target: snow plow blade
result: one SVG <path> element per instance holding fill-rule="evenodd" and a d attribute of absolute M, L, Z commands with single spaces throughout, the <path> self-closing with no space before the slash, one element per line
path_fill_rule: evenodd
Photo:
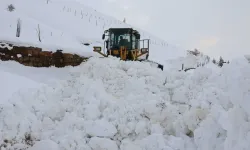
<path fill-rule="evenodd" d="M 138 61 L 143 62 L 147 62 L 160 69 L 163 71 L 164 66 L 163 65 L 153 61 L 145 59 L 141 59 Z"/>

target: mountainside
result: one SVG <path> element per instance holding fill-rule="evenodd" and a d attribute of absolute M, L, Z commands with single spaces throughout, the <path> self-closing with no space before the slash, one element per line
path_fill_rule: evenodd
<path fill-rule="evenodd" d="M 85 6 L 77 1 L 65 0 L 25 0 L 21 1 L 17 0 L 2 0 L 0 3 L 0 19 L 5 21 L 0 26 L 1 33 L 0 38 L 1 41 L 13 41 L 19 43 L 37 46 L 50 50 L 63 49 L 64 51 L 79 54 L 85 56 L 98 56 L 100 55 L 92 52 L 94 46 L 103 46 L 103 42 L 101 38 L 103 31 L 111 27 L 131 27 L 131 26 L 106 15 L 99 13 L 93 9 Z M 164 60 L 186 55 L 185 51 L 151 35 L 150 33 L 142 31 L 136 28 L 136 29 L 140 31 L 142 38 L 150 38 L 150 54 L 149 59 L 160 63 L 164 63 Z M 19 19 L 21 24 L 20 37 L 16 37 L 17 23 Z M 7 9 L 7 7 L 12 4 L 14 8 L 12 12 Z M 89 43 L 89 47 L 82 44 Z"/>

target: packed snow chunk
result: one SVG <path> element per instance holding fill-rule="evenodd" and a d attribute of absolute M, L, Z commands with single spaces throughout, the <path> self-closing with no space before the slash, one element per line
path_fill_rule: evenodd
<path fill-rule="evenodd" d="M 61 136 L 59 138 L 56 136 L 54 136 L 53 140 L 57 142 L 60 146 L 60 149 L 67 150 L 82 150 L 80 149 L 87 150 L 91 150 L 91 149 L 87 144 L 87 142 L 83 135 L 80 135 L 82 134 L 76 131 L 75 132 L 65 133 Z"/>
<path fill-rule="evenodd" d="M 48 104 L 45 111 L 46 113 L 46 115 L 54 121 L 56 120 L 58 121 L 62 120 L 65 115 L 65 111 L 66 112 L 60 103 L 58 104 L 52 104 L 52 102 L 49 106 Z"/>
<path fill-rule="evenodd" d="M 176 136 L 181 136 L 179 135 L 185 134 L 191 137 L 193 136 L 193 132 L 198 128 L 200 123 L 204 120 L 209 112 L 205 109 L 195 108 L 191 108 L 191 109 L 184 113 L 185 114 L 180 116 L 175 120 L 174 120 L 172 125 L 171 127 L 173 131 Z"/>
<path fill-rule="evenodd" d="M 205 150 L 212 150 L 210 149 L 216 150 L 220 150 L 224 149 L 224 142 L 226 137 L 226 133 L 225 130 L 222 129 L 218 123 L 216 123 L 214 119 L 210 116 L 209 117 L 205 119 L 195 131 L 194 134 L 195 135 L 194 139 L 196 144 L 200 149 Z M 228 150 L 227 148 L 226 150 Z"/>
<path fill-rule="evenodd" d="M 94 137 L 90 139 L 89 144 L 89 145 L 92 149 L 93 150 L 118 150 L 118 146 L 117 146 L 116 142 L 106 138 L 105 138 Z"/>
<path fill-rule="evenodd" d="M 147 122 L 142 120 L 143 121 L 139 121 L 136 125 L 135 130 L 135 132 L 138 136 L 138 138 L 147 136 L 149 132 L 148 126 Z"/>
<path fill-rule="evenodd" d="M 118 128 L 119 132 L 122 137 L 126 137 L 134 133 L 135 128 L 136 126 L 136 122 L 131 122 L 133 121 L 129 122 L 126 124 L 120 123 L 122 124 L 118 124 Z"/>
<path fill-rule="evenodd" d="M 102 120 L 90 121 L 86 121 L 84 125 L 85 127 L 86 133 L 93 137 L 95 136 L 102 137 L 113 137 L 117 132 L 117 130 L 115 126 L 106 120 L 104 119 L 100 119 Z"/>
<path fill-rule="evenodd" d="M 197 148 L 193 141 L 194 140 L 184 135 L 180 136 L 181 137 L 176 137 L 171 135 L 171 136 L 168 137 L 166 143 L 167 143 L 167 147 L 166 150 L 196 150 Z"/>
<path fill-rule="evenodd" d="M 166 148 L 167 144 L 166 146 L 166 141 L 165 137 L 161 134 L 151 134 L 151 135 L 143 139 L 139 142 L 141 147 L 142 147 L 143 150 L 145 149 L 146 150 L 161 150 L 165 148 Z"/>
<path fill-rule="evenodd" d="M 120 147 L 120 150 L 143 150 L 141 146 L 140 145 L 140 144 L 133 142 L 127 139 L 123 139 L 125 140 L 122 140 Z"/>
<path fill-rule="evenodd" d="M 25 144 L 18 144 L 20 143 L 12 145 L 9 143 L 8 143 L 7 147 L 5 149 L 3 148 L 5 144 L 1 145 L 3 146 L 1 150 L 3 149 L 4 150 L 10 149 L 13 150 L 11 149 L 18 150 L 29 150 L 30 148 L 31 147 Z"/>
<path fill-rule="evenodd" d="M 159 123 L 154 123 L 156 124 L 152 124 L 151 127 L 151 134 L 163 134 L 164 130 Z"/>
<path fill-rule="evenodd" d="M 44 140 L 36 142 L 33 146 L 27 149 L 28 150 L 60 150 L 59 145 L 54 142 L 50 140 Z"/>
<path fill-rule="evenodd" d="M 161 109 L 157 107 L 157 103 L 153 101 L 151 102 L 146 103 L 143 105 L 144 111 L 144 115 L 148 117 L 152 121 L 159 122 L 157 121 L 162 122 L 164 119 L 164 117 L 161 112 Z"/>
<path fill-rule="evenodd" d="M 51 119 L 52 118 L 46 117 L 44 117 L 43 120 L 42 125 L 43 129 L 47 130 L 51 130 L 55 128 L 55 124 L 54 123 Z"/>
<path fill-rule="evenodd" d="M 227 117 L 228 121 L 228 125 L 224 125 L 227 132 L 226 135 L 226 139 L 224 145 L 224 149 L 230 150 L 239 149 L 250 149 L 250 142 L 249 144 L 250 136 L 250 126 L 249 117 L 245 111 L 241 108 L 236 106 L 228 111 L 226 119 Z M 221 120 L 221 123 L 224 123 L 223 120 Z"/>
<path fill-rule="evenodd" d="M 100 109 L 99 111 L 98 105 L 90 104 L 85 106 L 84 114 L 84 118 L 88 120 L 94 120 L 99 118 L 101 114 Z"/>
<path fill-rule="evenodd" d="M 189 130 L 194 131 L 199 125 L 202 121 L 203 120 L 205 119 L 208 113 L 208 110 L 197 108 L 192 108 L 188 113 L 184 115 L 184 118 L 183 118 L 186 123 L 186 126 L 187 124 Z"/>

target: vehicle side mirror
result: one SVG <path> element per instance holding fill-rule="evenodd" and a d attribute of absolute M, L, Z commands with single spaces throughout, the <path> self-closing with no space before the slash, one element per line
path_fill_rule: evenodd
<path fill-rule="evenodd" d="M 103 34 L 102 37 L 103 41 L 105 38 L 105 34 Z"/>

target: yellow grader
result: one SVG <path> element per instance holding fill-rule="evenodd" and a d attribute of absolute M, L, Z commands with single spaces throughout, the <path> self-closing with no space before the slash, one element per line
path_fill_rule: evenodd
<path fill-rule="evenodd" d="M 105 30 L 103 36 L 102 34 L 102 38 L 104 41 L 105 37 L 109 37 L 105 40 L 104 44 L 104 48 L 106 48 L 106 52 L 105 49 L 102 53 L 102 48 L 99 46 L 95 46 L 93 51 L 96 52 L 105 57 L 108 57 L 109 55 L 120 58 L 121 60 L 128 61 L 126 60 L 135 61 L 144 61 L 152 63 L 157 64 L 157 67 L 163 70 L 163 65 L 157 63 L 152 61 L 148 60 L 149 54 L 149 39 L 140 39 L 140 35 L 138 31 L 131 28 L 110 28 L 107 30 Z M 141 57 L 145 56 L 144 57 L 144 58 Z"/>

